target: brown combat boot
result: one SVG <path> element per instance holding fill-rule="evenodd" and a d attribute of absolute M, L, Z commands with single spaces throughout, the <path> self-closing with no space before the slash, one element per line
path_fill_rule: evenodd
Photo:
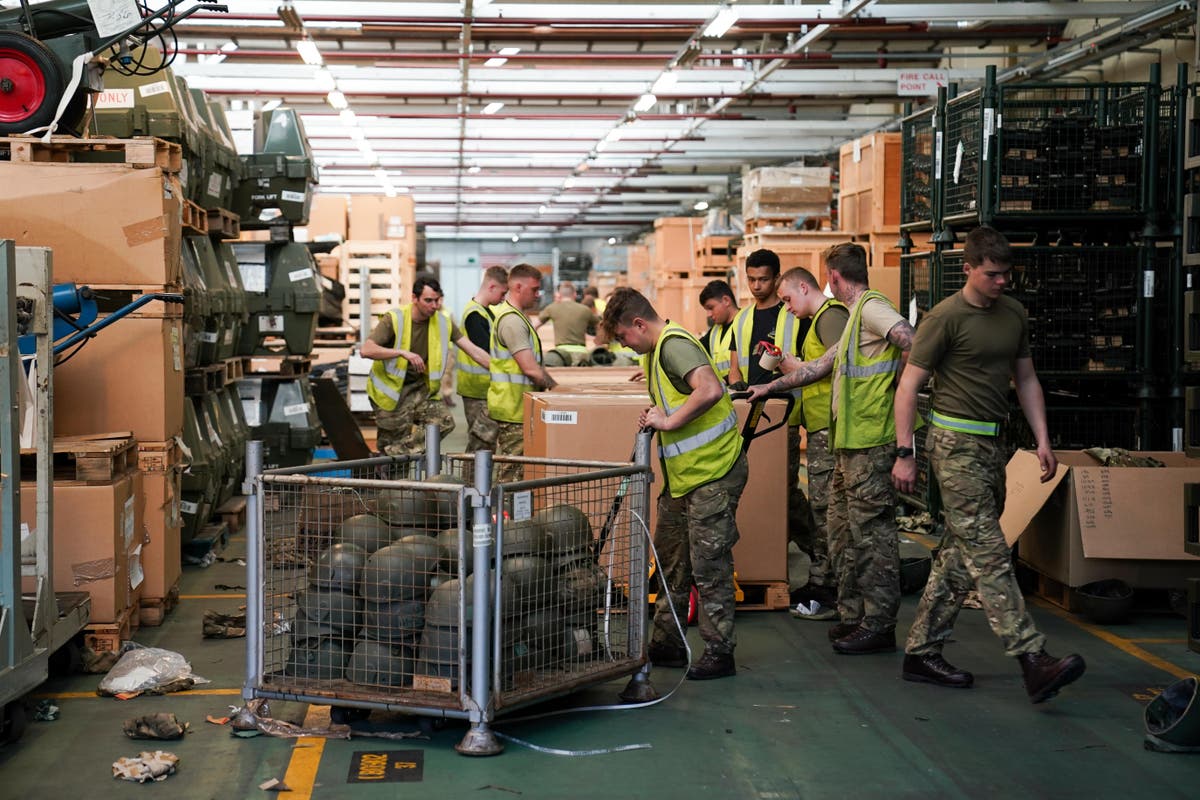
<path fill-rule="evenodd" d="M 1039 704 L 1053 697 L 1063 688 L 1081 677 L 1085 673 L 1086 665 L 1083 658 L 1075 653 L 1060 659 L 1056 659 L 1044 650 L 1016 656 L 1023 670 L 1024 684 L 1032 704 Z"/>
<path fill-rule="evenodd" d="M 736 674 L 736 668 L 733 653 L 723 654 L 712 653 L 706 649 L 700 659 L 687 670 L 686 677 L 690 680 L 706 680 L 732 676 Z"/>
<path fill-rule="evenodd" d="M 855 621 L 853 622 L 841 622 L 830 627 L 828 631 L 828 636 L 831 642 L 842 638 L 855 630 L 859 627 L 859 622 Z"/>

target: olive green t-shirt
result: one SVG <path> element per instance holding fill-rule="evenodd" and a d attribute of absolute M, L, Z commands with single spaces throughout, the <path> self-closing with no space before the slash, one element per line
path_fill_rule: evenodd
<path fill-rule="evenodd" d="M 849 309 L 839 305 L 833 305 L 826 309 L 816 322 L 817 336 L 820 341 L 827 349 L 837 345 L 849 319 Z"/>
<path fill-rule="evenodd" d="M 1016 359 L 1030 357 L 1028 321 L 1025 309 L 1018 301 L 1004 294 L 989 308 L 970 306 L 961 291 L 937 304 L 924 318 L 916 331 L 908 362 L 933 373 L 933 407 L 944 414 L 974 420 L 990 422 L 1006 420 L 1009 412 L 1008 390 Z"/>
<path fill-rule="evenodd" d="M 407 349 L 421 357 L 428 365 L 428 341 L 429 319 L 422 322 L 413 321 L 410 337 L 410 345 Z M 390 312 L 380 316 L 377 324 L 370 334 L 369 338 L 381 347 L 393 348 L 395 340 Z M 410 384 L 427 380 L 427 375 L 413 370 L 407 370 L 405 375 L 404 384 Z M 451 343 L 456 342 L 463 334 L 455 322 L 451 319 L 451 327 L 450 338 Z"/>
<path fill-rule="evenodd" d="M 496 338 L 500 345 L 514 355 L 520 351 L 534 349 L 534 338 L 536 334 L 519 314 L 509 313 L 500 317 L 495 324 L 495 330 Z"/>
<path fill-rule="evenodd" d="M 709 359 L 702 347 L 681 336 L 672 336 L 659 348 L 659 359 L 668 378 L 675 389 L 682 394 L 690 394 L 693 390 L 686 380 L 688 373 L 700 366 L 709 366 Z"/>
<path fill-rule="evenodd" d="M 552 322 L 554 326 L 555 345 L 585 345 L 588 326 L 599 321 L 597 315 L 584 304 L 574 301 L 556 301 L 547 306 L 538 316 L 542 322 Z"/>

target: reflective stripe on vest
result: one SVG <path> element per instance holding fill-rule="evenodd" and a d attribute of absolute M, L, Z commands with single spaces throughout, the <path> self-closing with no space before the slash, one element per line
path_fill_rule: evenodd
<path fill-rule="evenodd" d="M 833 379 L 839 381 L 837 414 L 832 422 L 831 444 L 833 449 L 862 449 L 895 442 L 894 401 L 894 382 L 900 363 L 900 349 L 888 341 L 881 355 L 871 359 L 863 358 L 859 346 L 862 324 L 862 311 L 868 301 L 880 300 L 895 309 L 885 295 L 875 290 L 867 290 L 855 305 L 839 343 L 833 371 Z"/>
<path fill-rule="evenodd" d="M 457 353 L 456 384 L 457 393 L 464 397 L 485 400 L 490 382 L 490 371 L 461 350 Z M 493 323 L 491 314 L 487 309 L 472 298 L 467 304 L 463 312 L 463 326 L 464 332 L 471 315 L 478 315 L 487 321 L 490 337 L 490 328 Z"/>
<path fill-rule="evenodd" d="M 959 418 L 944 414 L 935 410 L 931 410 L 928 421 L 936 427 L 952 431 L 969 434 L 996 437 L 1000 431 L 1000 422 L 990 422 Z"/>
<path fill-rule="evenodd" d="M 803 416 L 803 424 L 809 434 L 828 429 L 831 413 L 830 406 L 832 377 L 828 377 L 802 388 Z M 818 321 L 824 313 L 832 307 L 845 308 L 839 301 L 831 299 L 825 302 L 812 318 L 812 322 L 801 347 L 800 357 L 805 361 L 816 361 L 829 349 L 818 337 Z"/>
<path fill-rule="evenodd" d="M 752 349 L 755 343 L 750 341 L 753 334 L 753 318 L 755 306 L 751 304 L 738 311 L 732 326 L 735 330 L 735 342 L 743 382 L 748 380 Z M 778 313 L 774 330 L 774 343 L 782 349 L 785 355 L 794 355 L 799 352 L 796 340 L 797 324 L 796 317 L 790 312 L 785 304 L 781 304 Z M 788 426 L 799 425 L 802 417 L 802 388 L 797 388 L 790 391 L 796 399 L 793 410 L 788 419 Z"/>
<path fill-rule="evenodd" d="M 697 487 L 725 476 L 741 453 L 737 429 L 737 417 L 728 394 L 723 394 L 713 406 L 677 431 L 659 431 L 659 455 L 663 462 L 668 489 L 672 497 L 681 497 Z M 690 395 L 677 391 L 661 364 L 660 353 L 664 342 L 673 337 L 686 338 L 704 353 L 703 348 L 693 335 L 675 323 L 668 323 L 664 328 L 652 353 L 647 356 L 647 387 L 652 401 L 668 416 L 672 415 L 687 402 Z"/>
<path fill-rule="evenodd" d="M 525 375 L 511 352 L 499 344 L 497 334 L 502 319 L 509 314 L 517 314 L 530 332 L 535 360 L 538 364 L 542 363 L 541 343 L 536 331 L 524 315 L 506 301 L 495 307 L 495 318 L 491 329 L 490 346 L 491 365 L 490 370 L 490 383 L 487 394 L 489 416 L 501 422 L 520 423 L 523 419 L 524 394 L 533 387 L 533 381 Z"/>
<path fill-rule="evenodd" d="M 718 376 L 724 384 L 727 380 L 731 365 L 731 353 L 733 348 L 735 324 L 731 323 L 725 328 L 724 335 L 720 334 L 720 326 L 714 325 L 708 333 L 709 349 Z"/>
<path fill-rule="evenodd" d="M 377 360 L 373 363 L 368 380 L 367 393 L 377 407 L 385 411 L 391 411 L 395 409 L 400 397 L 407 372 L 408 361 L 398 357 L 393 359 Z M 426 360 L 427 380 L 429 397 L 437 396 L 445 364 L 449 357 L 450 319 L 445 313 L 438 311 L 428 321 L 428 352 Z M 412 304 L 392 309 L 388 314 L 393 328 L 393 345 L 395 349 L 410 350 L 412 334 Z"/>

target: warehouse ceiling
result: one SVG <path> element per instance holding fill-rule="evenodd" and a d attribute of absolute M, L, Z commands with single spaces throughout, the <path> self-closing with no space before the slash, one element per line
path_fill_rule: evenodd
<path fill-rule="evenodd" d="M 432 237 L 630 236 L 661 216 L 688 214 L 738 195 L 741 166 L 823 160 L 844 141 L 895 122 L 907 102 L 928 102 L 927 97 L 901 95 L 902 72 L 941 69 L 964 87 L 979 82 L 986 64 L 997 64 L 1003 79 L 1050 78 L 1161 37 L 1187 35 L 1195 19 L 1195 0 L 1128 2 L 900 2 L 861 0 L 828 3 L 562 2 L 332 2 L 227 0 L 231 14 L 200 13 L 178 26 L 176 71 L 235 110 L 267 109 L 282 103 L 300 110 L 319 168 L 322 193 L 412 193 L 418 219 Z M 1087 35 L 1064 38 L 1066 24 L 1086 20 Z"/>

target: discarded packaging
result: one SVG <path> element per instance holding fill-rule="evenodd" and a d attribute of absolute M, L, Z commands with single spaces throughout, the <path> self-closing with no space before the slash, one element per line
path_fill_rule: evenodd
<path fill-rule="evenodd" d="M 125 720 L 123 727 L 124 732 L 130 739 L 151 739 L 168 740 L 181 739 L 188 732 L 190 727 L 189 723 L 181 723 L 174 713 L 166 712 L 152 714 Z"/>
<path fill-rule="evenodd" d="M 101 681 L 97 689 L 98 694 L 109 696 L 149 693 L 160 694 L 186 690 L 197 684 L 209 683 L 209 681 L 192 673 L 190 664 L 178 653 L 164 649 L 139 646 L 126 652 Z"/>
<path fill-rule="evenodd" d="M 175 772 L 180 758 L 172 753 L 159 750 L 153 752 L 143 751 L 136 757 L 121 757 L 112 764 L 113 777 L 124 780 L 141 783 L 164 780 Z"/>

